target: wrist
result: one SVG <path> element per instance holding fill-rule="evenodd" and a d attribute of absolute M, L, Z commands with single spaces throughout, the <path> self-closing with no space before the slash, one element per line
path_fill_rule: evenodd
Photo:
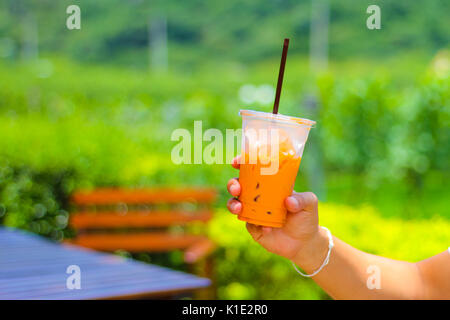
<path fill-rule="evenodd" d="M 325 230 L 319 226 L 317 231 L 314 235 L 299 251 L 291 260 L 294 263 L 303 269 L 307 273 L 312 273 L 320 267 L 327 255 L 329 242 L 328 236 L 326 230 Z"/>

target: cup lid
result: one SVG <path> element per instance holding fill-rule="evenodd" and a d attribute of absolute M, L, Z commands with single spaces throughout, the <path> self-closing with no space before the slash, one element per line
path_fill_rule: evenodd
<path fill-rule="evenodd" d="M 263 120 L 268 120 L 276 122 L 284 123 L 289 124 L 296 124 L 310 127 L 314 127 L 316 121 L 311 120 L 303 118 L 298 118 L 284 115 L 280 114 L 276 114 L 258 111 L 249 110 L 240 110 L 239 114 L 242 116 L 248 116 L 253 118 L 257 118 Z"/>

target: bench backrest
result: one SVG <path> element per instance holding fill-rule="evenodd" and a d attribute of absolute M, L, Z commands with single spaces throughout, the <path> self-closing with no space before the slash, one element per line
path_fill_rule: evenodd
<path fill-rule="evenodd" d="M 79 245 L 100 250 L 112 251 L 121 249 L 133 252 L 144 251 L 167 251 L 175 249 L 184 249 L 196 244 L 201 244 L 205 237 L 184 232 L 172 233 L 171 227 L 184 225 L 196 222 L 206 222 L 212 218 L 212 204 L 216 198 L 216 191 L 212 189 L 98 189 L 91 191 L 77 191 L 70 197 L 75 209 L 70 218 L 70 226 L 76 230 L 77 236 L 72 242 Z"/>

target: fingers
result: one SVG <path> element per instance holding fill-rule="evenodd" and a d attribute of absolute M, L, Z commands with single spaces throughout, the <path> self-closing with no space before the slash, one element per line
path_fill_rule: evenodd
<path fill-rule="evenodd" d="M 263 235 L 262 227 L 250 223 L 246 223 L 246 227 L 248 231 L 254 240 L 258 242 L 261 238 Z"/>
<path fill-rule="evenodd" d="M 238 197 L 240 195 L 241 191 L 240 183 L 239 182 L 237 178 L 233 178 L 229 180 L 227 184 L 227 189 L 230 194 L 234 197 Z"/>
<path fill-rule="evenodd" d="M 227 203 L 227 207 L 230 212 L 234 214 L 238 214 L 241 212 L 242 208 L 242 204 L 237 200 L 233 198 L 230 198 Z"/>
<path fill-rule="evenodd" d="M 250 223 L 246 223 L 246 227 L 253 239 L 261 244 L 264 244 L 264 239 L 266 239 L 266 236 L 270 234 L 272 232 L 273 228 L 269 227 L 255 225 Z"/>
<path fill-rule="evenodd" d="M 286 198 L 285 203 L 287 210 L 294 213 L 299 212 L 303 210 L 310 211 L 316 211 L 318 206 L 318 201 L 317 197 L 314 193 L 310 192 L 298 193 L 294 192 L 292 195 Z"/>
<path fill-rule="evenodd" d="M 233 159 L 231 164 L 233 168 L 238 169 L 240 168 L 241 156 L 242 155 L 239 155 L 237 156 Z"/>
<path fill-rule="evenodd" d="M 264 237 L 265 236 L 271 233 L 272 229 L 271 227 L 262 227 L 262 232 Z"/>
<path fill-rule="evenodd" d="M 241 187 L 239 182 L 237 178 L 233 178 L 228 181 L 227 185 L 227 189 L 230 194 L 234 197 L 238 197 L 240 195 L 241 191 Z M 237 200 L 233 198 L 231 198 L 227 203 L 227 207 L 230 212 L 234 214 L 238 214 L 241 212 L 242 208 L 242 204 Z M 238 156 L 233 159 L 232 164 L 233 168 L 239 169 L 240 165 L 240 156 Z"/>

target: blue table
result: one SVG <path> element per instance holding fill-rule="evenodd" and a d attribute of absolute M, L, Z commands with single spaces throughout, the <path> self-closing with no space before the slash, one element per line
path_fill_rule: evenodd
<path fill-rule="evenodd" d="M 0 227 L 0 299 L 99 299 L 161 297 L 167 297 L 205 287 L 210 286 L 210 280 L 174 270 L 87 249 L 71 245 L 54 243 L 39 236 L 14 229 Z M 67 278 L 74 274 L 65 273 L 70 265 L 77 265 L 80 269 L 80 277 L 81 289 L 68 289 L 66 284 Z"/>

